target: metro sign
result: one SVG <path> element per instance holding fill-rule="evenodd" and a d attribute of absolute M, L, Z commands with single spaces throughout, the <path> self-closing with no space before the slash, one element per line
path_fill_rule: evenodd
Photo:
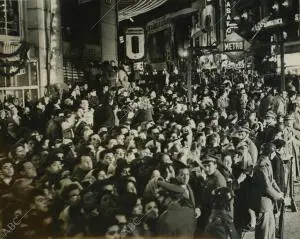
<path fill-rule="evenodd" d="M 300 22 L 300 14 L 296 14 L 295 16 L 295 20 L 296 22 Z"/>
<path fill-rule="evenodd" d="M 234 41 L 230 42 L 224 42 L 224 52 L 232 52 L 243 51 L 245 50 L 244 45 L 244 41 Z"/>
<path fill-rule="evenodd" d="M 226 38 L 223 43 L 218 46 L 218 49 L 223 52 L 232 59 L 238 60 L 244 53 L 246 51 L 251 47 L 251 44 L 246 40 L 238 34 L 235 32 L 234 32 L 229 35 Z"/>

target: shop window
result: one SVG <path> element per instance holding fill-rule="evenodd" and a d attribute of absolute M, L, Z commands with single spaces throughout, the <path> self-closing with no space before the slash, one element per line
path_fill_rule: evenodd
<path fill-rule="evenodd" d="M 132 45 L 132 52 L 135 54 L 139 53 L 139 37 L 137 36 L 133 36 L 132 39 L 131 43 Z"/>
<path fill-rule="evenodd" d="M 20 35 L 20 26 L 19 22 L 20 18 L 19 5 L 19 1 L 17 0 L 0 0 L 0 35 L 2 35 L 14 37 L 19 37 Z"/>
<path fill-rule="evenodd" d="M 4 77 L 4 81 L 2 78 L 0 83 L 1 87 L 23 87 L 36 86 L 38 85 L 37 72 L 37 66 L 36 62 L 30 62 L 14 76 L 10 77 Z M 15 71 L 15 69 L 11 68 L 11 71 Z"/>
<path fill-rule="evenodd" d="M 171 37 L 171 32 L 169 28 L 162 31 L 157 32 L 151 35 L 150 34 L 149 49 L 149 54 L 151 62 L 156 63 L 160 62 L 165 61 L 168 56 L 170 56 L 172 50 L 172 46 L 170 45 Z"/>
<path fill-rule="evenodd" d="M 26 100 L 27 99 L 36 101 L 39 95 L 38 72 L 38 67 L 36 62 L 32 61 L 27 63 L 25 67 L 19 71 L 19 73 L 11 77 L 5 77 L 0 74 L 0 101 L 4 102 L 3 101 L 7 99 L 13 97 L 11 98 L 17 97 L 24 105 Z M 12 71 L 16 70 L 11 68 L 10 70 Z"/>

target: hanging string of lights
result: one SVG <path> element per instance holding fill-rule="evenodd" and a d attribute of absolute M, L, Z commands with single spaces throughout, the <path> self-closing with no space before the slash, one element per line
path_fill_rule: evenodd
<path fill-rule="evenodd" d="M 129 6 L 121 10 L 118 15 L 119 19 L 119 22 L 126 20 L 139 15 L 145 13 L 154 9 L 160 6 L 169 0 L 139 0 L 136 4 Z"/>

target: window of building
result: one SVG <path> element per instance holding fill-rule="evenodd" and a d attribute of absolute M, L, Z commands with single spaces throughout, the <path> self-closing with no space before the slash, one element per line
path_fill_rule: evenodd
<path fill-rule="evenodd" d="M 169 51 L 171 51 L 170 40 L 171 42 L 171 32 L 170 28 L 160 31 L 149 36 L 149 57 L 151 61 L 151 62 L 155 63 L 162 62 L 166 60 L 167 54 L 165 54 Z"/>
<path fill-rule="evenodd" d="M 24 68 L 19 71 L 19 73 L 11 77 L 5 77 L 0 74 L 0 101 L 2 102 L 6 99 L 10 97 L 17 97 L 24 104 L 26 99 L 37 100 L 39 96 L 39 89 L 38 70 L 38 66 L 36 61 L 29 61 Z M 15 71 L 15 69 L 11 68 L 10 71 Z M 8 70 L 4 70 L 5 73 Z"/>
<path fill-rule="evenodd" d="M 0 0 L 0 35 L 11 36 L 15 37 L 16 36 L 20 36 L 20 21 L 19 23 L 20 18 L 19 5 L 19 1 L 15 0 Z"/>

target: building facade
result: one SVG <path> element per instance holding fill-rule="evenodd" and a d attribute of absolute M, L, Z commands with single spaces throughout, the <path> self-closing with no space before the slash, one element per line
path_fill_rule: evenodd
<path fill-rule="evenodd" d="M 46 1 L 34 0 L 23 1 L 19 0 L 1 0 L 0 4 L 1 18 L 0 43 L 2 47 L 1 51 L 0 84 L 0 100 L 10 97 L 17 97 L 23 102 L 27 99 L 37 99 L 46 93 L 46 87 L 51 84 L 60 84 L 63 80 L 63 63 L 60 24 L 60 5 L 58 0 L 44 0 Z"/>
<path fill-rule="evenodd" d="M 117 61 L 117 0 L 81 0 L 77 1 L 61 0 L 62 18 L 62 28 L 64 57 L 65 79 L 66 82 L 70 82 L 70 80 L 80 78 L 80 75 L 83 76 L 83 72 L 86 65 L 90 62 Z"/>
<path fill-rule="evenodd" d="M 24 103 L 26 99 L 34 99 L 36 100 L 48 92 L 49 86 L 54 85 L 59 89 L 64 83 L 68 74 L 68 66 L 76 68 L 76 72 L 79 65 L 82 66 L 82 62 L 87 62 L 93 60 L 101 61 L 108 60 L 117 60 L 117 12 L 115 0 L 105 0 L 101 1 L 81 0 L 0 0 L 0 100 L 2 101 L 9 97 L 17 97 Z M 74 66 L 73 62 L 81 62 Z M 74 78 L 71 74 L 70 78 Z"/>

